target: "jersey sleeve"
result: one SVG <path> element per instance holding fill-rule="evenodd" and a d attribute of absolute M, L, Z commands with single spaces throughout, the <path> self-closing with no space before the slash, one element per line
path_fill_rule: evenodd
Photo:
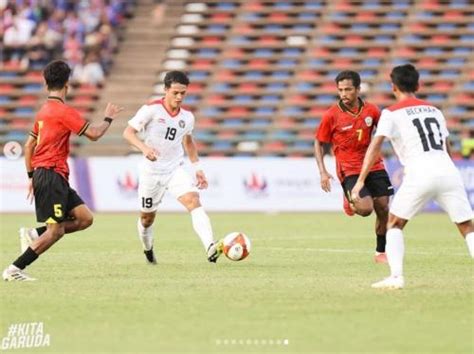
<path fill-rule="evenodd" d="M 132 118 L 128 121 L 128 125 L 135 129 L 137 131 L 142 131 L 148 123 L 152 120 L 153 116 L 153 106 L 147 105 L 143 105 L 137 112 L 133 118 Z"/>
<path fill-rule="evenodd" d="M 331 142 L 332 132 L 332 116 L 330 113 L 326 112 L 323 116 L 321 120 L 320 124 L 316 131 L 315 136 L 316 139 L 321 142 L 325 143 L 329 143 Z"/>
<path fill-rule="evenodd" d="M 195 124 L 195 117 L 193 113 L 190 113 L 190 123 L 187 131 L 186 134 L 191 135 L 193 132 Z"/>
<path fill-rule="evenodd" d="M 64 124 L 69 130 L 80 136 L 83 135 L 89 126 L 90 123 L 83 118 L 79 112 L 74 109 L 70 108 L 66 113 L 65 115 Z"/>
<path fill-rule="evenodd" d="M 29 134 L 32 137 L 36 140 L 37 140 L 38 136 L 39 129 L 38 122 L 39 121 L 35 120 L 32 129 Z"/>
<path fill-rule="evenodd" d="M 376 131 L 375 136 L 383 136 L 388 138 L 392 138 L 394 131 L 393 133 L 394 126 L 390 111 L 384 109 L 381 114 L 377 127 Z"/>

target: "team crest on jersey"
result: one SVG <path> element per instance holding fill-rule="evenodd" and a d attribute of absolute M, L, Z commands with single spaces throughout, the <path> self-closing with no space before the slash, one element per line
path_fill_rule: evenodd
<path fill-rule="evenodd" d="M 373 122 L 373 118 L 369 116 L 365 118 L 365 122 L 368 127 L 372 126 Z"/>
<path fill-rule="evenodd" d="M 184 120 L 179 120 L 178 124 L 180 128 L 184 128 L 185 127 L 185 123 Z"/>

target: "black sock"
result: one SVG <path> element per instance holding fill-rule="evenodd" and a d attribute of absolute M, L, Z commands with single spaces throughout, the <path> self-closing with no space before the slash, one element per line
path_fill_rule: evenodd
<path fill-rule="evenodd" d="M 386 241 L 386 234 L 380 235 L 377 234 L 377 242 L 376 251 L 382 253 L 386 252 L 385 251 Z"/>
<path fill-rule="evenodd" d="M 35 261 L 39 256 L 36 252 L 31 249 L 31 247 L 28 247 L 28 248 L 18 259 L 13 262 L 13 265 L 22 270 Z"/>
<path fill-rule="evenodd" d="M 47 227 L 45 226 L 40 227 L 36 228 L 36 230 L 38 234 L 38 236 L 41 236 L 47 229 Z"/>

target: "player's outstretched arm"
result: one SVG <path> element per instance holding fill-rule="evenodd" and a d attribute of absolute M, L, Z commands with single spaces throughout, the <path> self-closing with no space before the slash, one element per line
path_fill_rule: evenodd
<path fill-rule="evenodd" d="M 321 188 L 326 192 L 330 192 L 331 190 L 331 179 L 334 179 L 332 175 L 327 171 L 324 162 L 323 151 L 321 145 L 321 144 L 318 139 L 315 139 L 314 144 L 314 153 L 316 160 L 318 168 L 320 172 Z"/>
<path fill-rule="evenodd" d="M 108 102 L 105 112 L 105 118 L 101 123 L 97 124 L 92 124 L 88 127 L 84 133 L 86 137 L 93 141 L 97 141 L 103 136 L 110 126 L 112 122 L 123 109 L 124 108 Z"/>
<path fill-rule="evenodd" d="M 366 152 L 363 163 L 362 168 L 357 181 L 355 185 L 352 190 L 352 199 L 355 201 L 360 199 L 359 192 L 364 186 L 365 180 L 377 158 L 380 156 L 381 150 L 382 145 L 385 137 L 383 136 L 375 136 L 372 140 Z"/>
<path fill-rule="evenodd" d="M 132 126 L 128 125 L 125 129 L 123 133 L 123 136 L 126 141 L 133 146 L 140 150 L 147 159 L 151 161 L 156 161 L 158 154 L 158 152 L 154 149 L 147 145 L 141 140 L 137 137 L 137 132 Z"/>

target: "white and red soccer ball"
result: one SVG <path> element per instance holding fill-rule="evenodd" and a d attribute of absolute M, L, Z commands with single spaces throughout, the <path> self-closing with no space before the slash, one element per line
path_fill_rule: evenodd
<path fill-rule="evenodd" d="M 249 255 L 251 248 L 251 243 L 248 237 L 244 233 L 240 232 L 232 232 L 224 237 L 223 242 L 223 251 L 227 258 L 233 261 L 239 261 L 245 259 Z"/>

